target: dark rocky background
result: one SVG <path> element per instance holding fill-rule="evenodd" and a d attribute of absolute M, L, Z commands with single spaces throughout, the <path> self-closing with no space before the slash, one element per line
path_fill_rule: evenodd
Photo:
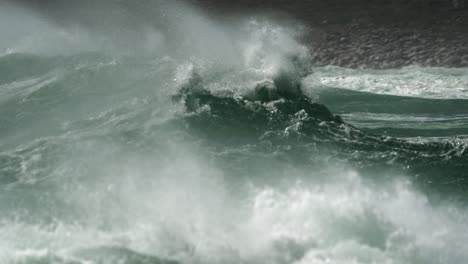
<path fill-rule="evenodd" d="M 317 65 L 335 65 L 347 67 L 393 68 L 410 65 L 456 67 L 468 67 L 468 0 L 190 0 L 205 10 L 221 17 L 228 14 L 240 14 L 260 12 L 271 13 L 282 13 L 301 21 L 308 27 L 308 33 L 303 40 L 310 46 Z M 56 0 L 17 0 L 16 2 L 30 6 L 39 10 L 49 16 L 71 19 L 75 16 L 82 18 L 93 12 L 102 12 L 105 8 L 96 8 L 96 6 L 105 6 L 110 4 L 123 7 L 137 14 L 137 18 L 147 19 L 151 12 L 146 12 L 156 0 L 108 0 L 98 1 L 86 0 L 78 1 Z M 162 1 L 182 1 L 180 0 L 158 0 Z M 88 5 L 94 8 L 82 8 Z"/>
<path fill-rule="evenodd" d="M 219 1 L 213 0 L 198 0 L 202 5 L 213 8 L 220 12 L 226 12 L 263 11 L 268 10 L 284 12 L 302 21 L 310 27 L 310 34 L 305 40 L 311 47 L 317 65 L 334 65 L 348 67 L 392 68 L 412 65 L 454 67 L 468 67 L 468 0 L 262 0 Z"/>

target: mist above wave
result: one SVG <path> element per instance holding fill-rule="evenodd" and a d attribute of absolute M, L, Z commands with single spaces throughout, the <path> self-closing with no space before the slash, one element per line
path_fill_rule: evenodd
<path fill-rule="evenodd" d="M 433 202 L 433 197 L 410 181 L 431 185 L 429 181 L 448 193 L 465 186 L 459 177 L 444 178 L 438 176 L 459 176 L 466 166 L 466 142 L 413 142 L 368 134 L 349 125 L 326 108 L 304 95 L 302 78 L 310 73 L 310 59 L 307 49 L 295 39 L 301 30 L 294 25 L 280 25 L 266 18 L 234 18 L 224 21 L 209 18 L 195 7 L 167 1 L 158 1 L 139 18 L 131 8 L 116 3 L 115 14 L 91 19 L 88 23 L 61 22 L 19 7 L 8 7 L 0 12 L 12 14 L 4 19 L 18 22 L 0 26 L 18 35 L 10 38 L 0 62 L 0 71 L 16 73 L 0 79 L 1 132 L 0 173 L 0 261 L 7 263 L 167 263 L 238 263 L 427 263 L 460 262 L 467 258 L 466 237 L 460 230 L 466 229 L 466 210 L 448 201 Z M 92 14 L 100 13 L 107 6 L 98 4 Z M 26 30 L 15 31 L 16 25 Z"/>
<path fill-rule="evenodd" d="M 281 26 L 266 17 L 244 18 L 209 18 L 198 8 L 183 2 L 150 1 L 147 6 L 114 2 L 107 5 L 103 2 L 75 4 L 71 5 L 77 9 L 75 20 L 67 21 L 63 18 L 49 17 L 24 7 L 6 2 L 2 3 L 2 21 L 0 31 L 5 37 L 0 46 L 4 53 L 32 53 L 38 55 L 69 55 L 87 52 L 96 52 L 105 53 L 111 56 L 135 56 L 159 59 L 166 57 L 200 65 L 214 65 L 225 68 L 233 67 L 254 70 L 259 74 L 270 75 L 274 74 L 280 69 L 289 67 L 291 57 L 304 59 L 309 56 L 307 49 L 294 39 L 301 34 L 298 25 Z"/>

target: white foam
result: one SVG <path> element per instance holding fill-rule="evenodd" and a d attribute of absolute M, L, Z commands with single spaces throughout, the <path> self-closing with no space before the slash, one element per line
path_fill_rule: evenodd
<path fill-rule="evenodd" d="M 416 97 L 442 99 L 468 99 L 468 68 L 424 68 L 413 66 L 400 69 L 380 70 L 349 69 L 331 66 L 327 67 L 314 68 L 314 73 L 305 80 L 305 84 L 312 90 L 327 87 L 339 88 L 372 93 Z"/>
<path fill-rule="evenodd" d="M 468 216 L 465 210 L 448 204 L 434 205 L 429 202 L 426 196 L 414 190 L 407 181 L 397 180 L 381 185 L 366 182 L 355 172 L 344 172 L 322 183 L 298 182 L 288 186 L 251 187 L 250 195 L 240 200 L 230 197 L 219 171 L 208 169 L 196 160 L 177 160 L 173 167 L 162 168 L 166 178 L 138 184 L 133 181 L 135 170 L 126 179 L 107 188 L 107 192 L 116 192 L 117 201 L 108 200 L 105 193 L 80 197 L 80 202 L 86 207 L 91 218 L 87 226 L 70 226 L 58 224 L 51 227 L 30 226 L 26 224 L 4 223 L 1 228 L 0 244 L 8 246 L 0 251 L 3 259 L 19 259 L 30 251 L 90 261 L 79 253 L 82 249 L 97 248 L 101 246 L 125 247 L 141 253 L 174 259 L 187 263 L 366 263 L 461 263 L 468 258 L 468 237 L 465 233 Z M 106 219 L 111 220 L 111 226 L 101 230 L 99 222 Z"/>
<path fill-rule="evenodd" d="M 204 151 L 160 141 L 164 154 L 133 153 L 109 142 L 111 135 L 101 142 L 90 134 L 83 133 L 78 138 L 62 142 L 68 146 L 60 155 L 63 159 L 56 162 L 47 182 L 49 199 L 59 198 L 68 208 L 57 208 L 83 217 L 75 222 L 61 219 L 59 212 L 48 225 L 41 224 L 41 219 L 32 219 L 28 222 L 15 219 L 6 220 L 0 224 L 0 263 L 20 263 L 26 258 L 40 258 L 51 256 L 91 263 L 89 258 L 81 254 L 83 250 L 103 247 L 123 247 L 140 253 L 178 260 L 184 263 L 448 263 L 461 263 L 468 258 L 468 238 L 462 231 L 468 228 L 466 210 L 450 204 L 433 205 L 406 181 L 397 179 L 383 184 L 368 182 L 351 170 L 335 170 L 325 177 L 316 171 L 297 176 L 298 171 L 286 171 L 282 176 L 289 180 L 298 179 L 302 181 L 285 184 L 251 184 L 225 179 L 222 171 L 215 166 L 212 159 L 203 157 Z M 176 38 L 174 43 L 161 31 L 149 28 L 146 45 L 151 52 L 168 51 L 177 65 L 172 79 L 179 85 L 187 81 L 194 71 L 200 72 L 209 89 L 221 89 L 225 87 L 248 86 L 262 80 L 268 80 L 280 71 L 296 71 L 290 57 L 308 57 L 306 49 L 294 40 L 294 31 L 265 20 L 250 20 L 239 27 L 220 25 L 190 10 L 176 29 L 186 38 Z M 325 68 L 310 77 L 320 79 L 320 85 L 350 85 L 349 89 L 360 89 L 359 70 Z M 371 82 L 382 77 L 382 83 L 405 74 L 402 69 L 384 72 L 374 71 L 362 89 L 372 89 Z M 11 91 L 22 90 L 26 95 L 49 83 L 34 80 L 9 87 Z M 161 48 L 185 39 L 191 40 L 187 49 L 177 52 Z M 406 79 L 400 77 L 402 89 L 391 90 L 393 86 L 376 88 L 376 92 L 411 93 L 410 89 L 404 85 Z M 161 135 L 153 131 L 140 131 L 147 137 L 157 141 Z M 65 33 L 65 40 L 71 40 L 72 48 L 82 38 Z M 116 129 L 115 122 L 121 120 L 110 113 L 108 128 Z M 29 40 L 20 48 L 30 52 L 28 45 L 36 41 Z M 337 81 L 340 75 L 351 76 L 343 82 Z M 326 178 L 323 182 L 313 182 L 306 179 Z M 56 212 L 50 208 L 44 207 L 45 212 Z M 439 86 L 434 86 L 433 90 L 443 92 Z M 432 76 L 424 70 L 421 75 Z M 107 124 L 97 119 L 101 126 Z"/>
<path fill-rule="evenodd" d="M 427 129 L 443 129 L 447 130 L 451 129 L 464 128 L 468 128 L 468 115 L 463 114 L 457 115 L 439 115 L 439 116 L 400 114 L 373 113 L 357 112 L 358 113 L 343 114 L 339 115 L 342 117 L 348 122 L 361 128 L 383 128 L 387 127 L 398 128 Z"/>

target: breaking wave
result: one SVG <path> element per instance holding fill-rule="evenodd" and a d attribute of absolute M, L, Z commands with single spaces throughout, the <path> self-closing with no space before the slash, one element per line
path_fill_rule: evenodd
<path fill-rule="evenodd" d="M 465 175 L 468 168 L 466 130 L 466 103 L 463 93 L 463 70 L 409 68 L 385 71 L 314 68 L 307 48 L 298 41 L 302 25 L 278 23 L 267 17 L 230 18 L 230 23 L 213 20 L 193 6 L 158 2 L 161 7 L 154 12 L 154 21 L 133 23 L 130 30 L 119 32 L 119 27 L 138 16 L 127 8 L 113 7 L 126 12 L 123 22 L 111 16 L 112 25 L 77 24 L 73 26 L 49 20 L 23 8 L 4 3 L 0 20 L 16 15 L 20 33 L 0 23 L 1 33 L 10 32 L 6 41 L 0 43 L 4 51 L 0 59 L 0 256 L 1 263 L 126 263 L 131 264 L 160 263 L 463 263 L 468 257 L 468 238 L 462 231 L 467 228 L 466 191 L 468 186 Z M 25 32 L 41 32 L 55 37 L 38 39 Z"/>

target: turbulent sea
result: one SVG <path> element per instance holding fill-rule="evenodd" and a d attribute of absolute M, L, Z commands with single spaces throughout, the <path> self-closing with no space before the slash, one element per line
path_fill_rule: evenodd
<path fill-rule="evenodd" d="M 131 29 L 59 25 L 29 10 L 5 4 L 0 9 L 1 56 L 0 61 L 0 264 L 62 264 L 250 263 L 338 263 L 422 263 L 465 263 L 468 259 L 468 152 L 468 68 L 424 68 L 416 66 L 385 70 L 315 67 L 308 49 L 298 41 L 304 27 L 291 22 L 276 22 L 263 16 L 232 19 L 226 24 L 210 18 L 194 7 L 168 4 L 154 15 L 158 25 L 134 25 Z"/>

